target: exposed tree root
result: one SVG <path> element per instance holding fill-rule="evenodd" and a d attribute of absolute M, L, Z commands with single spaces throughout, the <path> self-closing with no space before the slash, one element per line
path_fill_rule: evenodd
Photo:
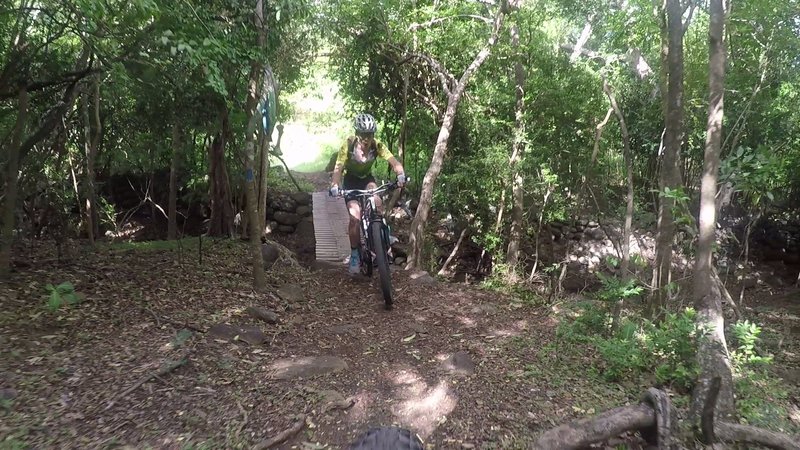
<path fill-rule="evenodd" d="M 158 370 L 148 373 L 132 385 L 114 397 L 108 404 L 105 409 L 106 410 L 110 409 L 118 400 L 132 392 L 151 379 L 163 376 L 184 365 L 188 362 L 188 356 L 192 349 L 190 349 L 183 352 L 177 360 L 166 360 Z"/>
<path fill-rule="evenodd" d="M 253 450 L 263 450 L 272 448 L 286 441 L 301 431 L 305 424 L 306 417 L 304 414 L 296 415 L 295 423 L 289 428 L 281 432 L 274 437 L 260 442 L 253 447 Z"/>
<path fill-rule="evenodd" d="M 713 444 L 720 441 L 724 442 L 753 444 L 779 450 L 800 450 L 800 440 L 786 435 L 755 427 L 715 420 L 715 410 L 721 383 L 720 377 L 714 377 L 711 382 L 706 402 L 703 406 L 701 421 L 702 440 L 707 444 Z"/>
<path fill-rule="evenodd" d="M 602 413 L 597 416 L 572 422 L 547 431 L 539 438 L 533 448 L 544 450 L 575 450 L 586 447 L 594 443 L 604 441 L 627 431 L 652 427 L 656 420 L 654 411 L 648 404 L 638 404 L 640 405 L 617 408 Z"/>

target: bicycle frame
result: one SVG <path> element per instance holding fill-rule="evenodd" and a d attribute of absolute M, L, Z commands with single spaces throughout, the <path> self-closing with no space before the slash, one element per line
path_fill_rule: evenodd
<path fill-rule="evenodd" d="M 371 277 L 371 267 L 366 267 L 367 264 L 371 265 L 372 261 L 375 256 L 375 251 L 372 244 L 370 224 L 376 222 L 381 223 L 381 239 L 385 242 L 387 250 L 387 257 L 391 257 L 391 249 L 389 239 L 389 228 L 382 214 L 378 212 L 374 197 L 396 187 L 396 183 L 388 183 L 374 189 L 368 190 L 343 190 L 340 195 L 344 197 L 351 195 L 355 196 L 361 208 L 360 227 L 361 227 L 360 242 L 362 247 L 368 254 L 369 261 L 365 261 L 362 256 L 362 271 Z"/>
<path fill-rule="evenodd" d="M 373 266 L 377 268 L 379 275 L 379 282 L 386 309 L 391 309 L 393 302 L 391 276 L 389 264 L 392 259 L 392 255 L 389 236 L 389 227 L 382 214 L 378 212 L 376 201 L 377 196 L 397 187 L 397 183 L 389 183 L 375 189 L 365 190 L 344 190 L 339 193 L 346 198 L 354 197 L 361 207 L 360 225 L 361 229 L 360 237 L 361 253 L 361 272 L 368 277 L 372 276 Z"/>

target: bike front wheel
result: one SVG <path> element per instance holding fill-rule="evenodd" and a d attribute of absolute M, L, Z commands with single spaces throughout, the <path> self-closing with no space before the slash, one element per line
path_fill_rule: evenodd
<path fill-rule="evenodd" d="M 385 309 L 391 309 L 393 303 L 391 281 L 388 259 L 388 253 L 387 242 L 383 237 L 383 224 L 379 222 L 373 222 L 370 226 L 372 246 L 375 253 L 375 263 L 378 269 L 381 288 L 385 304 Z"/>

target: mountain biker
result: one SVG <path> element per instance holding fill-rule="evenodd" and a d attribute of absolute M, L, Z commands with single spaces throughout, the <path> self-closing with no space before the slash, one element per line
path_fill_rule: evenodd
<path fill-rule="evenodd" d="M 403 187 L 406 181 L 403 165 L 374 137 L 378 127 L 375 119 L 371 114 L 361 113 L 354 118 L 354 127 L 355 135 L 349 136 L 340 148 L 332 176 L 329 192 L 330 196 L 338 196 L 340 184 L 344 190 L 356 189 L 363 190 L 377 188 L 377 184 L 371 173 L 371 168 L 378 157 L 387 160 L 397 176 L 398 187 Z M 361 210 L 358 201 L 353 196 L 346 196 L 345 201 L 350 215 L 348 230 L 351 248 L 351 254 L 349 262 L 349 271 L 354 274 L 359 272 L 360 260 L 359 248 L 360 240 L 360 220 Z M 382 203 L 380 197 L 375 196 L 376 206 L 382 213 Z"/>

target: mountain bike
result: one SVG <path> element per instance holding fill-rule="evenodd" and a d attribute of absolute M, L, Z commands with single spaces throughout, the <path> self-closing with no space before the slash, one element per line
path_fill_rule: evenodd
<path fill-rule="evenodd" d="M 389 228 L 383 216 L 378 212 L 375 202 L 375 196 L 396 189 L 397 182 L 384 184 L 374 189 L 361 190 L 357 189 L 339 191 L 339 197 L 355 197 L 361 207 L 360 228 L 360 269 L 362 274 L 368 277 L 372 277 L 374 265 L 378 268 L 380 283 L 386 309 L 391 309 L 393 301 L 389 262 L 391 255 L 391 250 L 389 236 Z"/>

